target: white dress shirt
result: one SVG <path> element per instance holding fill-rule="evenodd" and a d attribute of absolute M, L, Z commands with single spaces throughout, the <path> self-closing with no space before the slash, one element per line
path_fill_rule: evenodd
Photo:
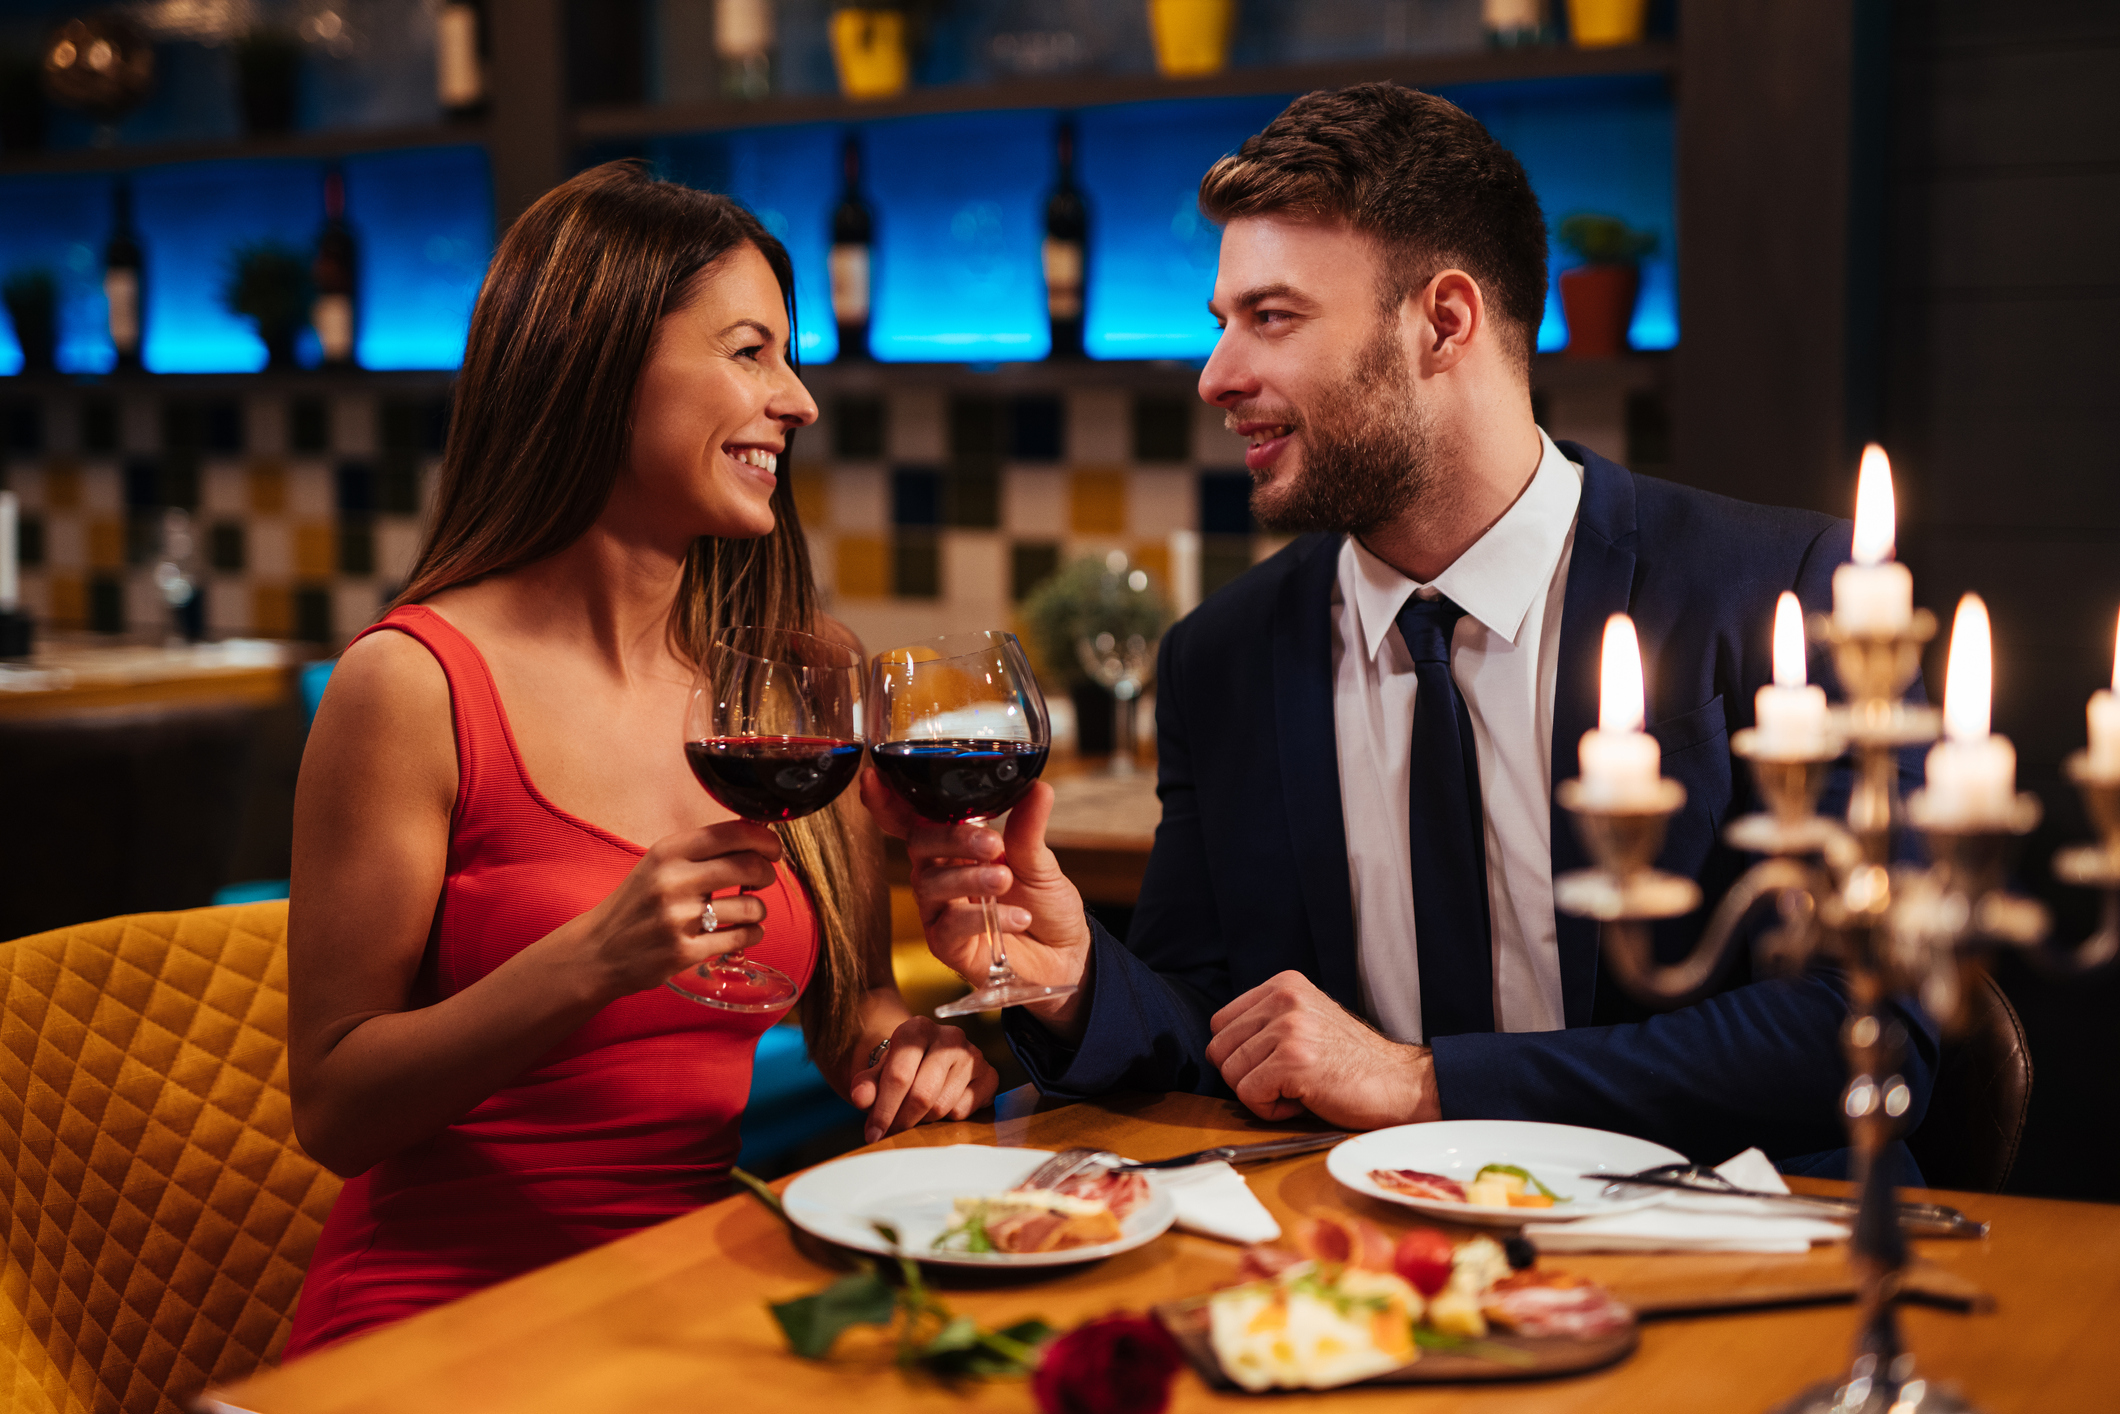
<path fill-rule="evenodd" d="M 1496 1029 L 1508 1032 L 1555 1030 L 1565 1025 L 1551 880 L 1551 751 L 1557 656 L 1582 473 L 1541 429 L 1542 457 L 1528 486 L 1498 521 L 1433 582 L 1418 585 L 1348 536 L 1342 548 L 1332 605 L 1335 737 L 1364 1010 L 1385 1035 L 1407 1043 L 1424 1040 L 1408 828 L 1410 744 L 1418 677 L 1394 620 L 1410 595 L 1444 596 L 1466 611 L 1453 632 L 1450 663 L 1474 730 L 1484 817 Z"/>

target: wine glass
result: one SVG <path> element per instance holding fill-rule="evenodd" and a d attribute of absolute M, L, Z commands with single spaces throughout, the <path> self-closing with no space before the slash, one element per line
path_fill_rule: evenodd
<path fill-rule="evenodd" d="M 855 777 L 861 761 L 862 664 L 859 655 L 839 643 L 792 630 L 747 626 L 725 630 L 708 649 L 692 683 L 684 729 L 685 756 L 695 776 L 710 795 L 739 816 L 764 824 L 799 819 L 831 804 Z M 679 994 L 707 1006 L 738 1012 L 775 1012 L 793 1003 L 798 991 L 793 979 L 777 968 L 745 958 L 740 949 L 710 959 L 664 983 Z"/>
<path fill-rule="evenodd" d="M 1158 640 L 1131 633 L 1122 641 L 1113 632 L 1105 631 L 1075 640 L 1079 662 L 1095 682 L 1114 695 L 1114 747 L 1107 774 L 1127 777 L 1135 773 L 1138 742 L 1138 711 L 1142 693 L 1153 677 Z"/>
<path fill-rule="evenodd" d="M 935 822 L 984 821 L 1013 807 L 1041 773 L 1050 748 L 1050 726 L 1045 701 L 1020 643 L 1011 633 L 985 631 L 947 636 L 879 655 L 871 672 L 869 741 L 872 761 L 880 779 L 919 815 Z M 1009 967 L 992 897 L 980 899 L 989 961 L 986 985 L 937 1009 L 937 1017 L 952 1017 L 1076 992 L 1076 985 L 1047 985 L 1019 980 Z"/>

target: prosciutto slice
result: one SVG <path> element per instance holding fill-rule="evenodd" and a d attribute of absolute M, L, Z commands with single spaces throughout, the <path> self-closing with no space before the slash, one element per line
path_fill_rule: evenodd
<path fill-rule="evenodd" d="M 1067 1178 L 1053 1190 L 1069 1196 L 1102 1202 L 1121 1223 L 1148 1201 L 1150 1190 L 1146 1176 L 1139 1171 L 1121 1172 L 1093 1169 Z"/>
<path fill-rule="evenodd" d="M 1444 1176 L 1407 1169 L 1377 1169 L 1369 1172 L 1371 1181 L 1386 1189 L 1418 1198 L 1461 1203 L 1468 1201 L 1465 1187 L 1455 1180 Z"/>
<path fill-rule="evenodd" d="M 1559 1274 L 1543 1274 L 1535 1272 L 1522 1272 L 1498 1282 L 1482 1299 L 1483 1315 L 1495 1325 L 1526 1336 L 1587 1339 L 1625 1328 L 1633 1319 L 1632 1312 L 1601 1286 L 1582 1279 Z"/>

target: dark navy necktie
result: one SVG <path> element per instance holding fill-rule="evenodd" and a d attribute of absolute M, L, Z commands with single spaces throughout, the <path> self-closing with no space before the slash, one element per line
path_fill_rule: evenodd
<path fill-rule="evenodd" d="M 1482 807 L 1475 744 L 1467 707 L 1450 674 L 1450 642 L 1453 629 L 1465 611 L 1445 598 L 1423 599 L 1415 595 L 1401 610 L 1395 620 L 1415 666 L 1417 685 L 1411 740 L 1409 833 L 1423 1032 L 1425 1038 L 1494 1030 L 1492 952 Z"/>

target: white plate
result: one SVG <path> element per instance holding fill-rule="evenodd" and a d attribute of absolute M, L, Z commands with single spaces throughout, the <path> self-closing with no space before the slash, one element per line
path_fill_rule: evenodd
<path fill-rule="evenodd" d="M 1492 1225 L 1559 1222 L 1629 1211 L 1663 1202 L 1669 1191 L 1650 1191 L 1618 1200 L 1602 1197 L 1603 1183 L 1578 1177 L 1585 1173 L 1628 1174 L 1661 1164 L 1686 1162 L 1685 1156 L 1652 1142 L 1607 1131 L 1558 1124 L 1489 1120 L 1464 1120 L 1398 1126 L 1357 1136 L 1335 1147 L 1328 1156 L 1328 1170 L 1339 1183 L 1359 1193 L 1459 1222 Z M 1490 1164 L 1509 1164 L 1528 1170 L 1558 1196 L 1573 1200 L 1547 1208 L 1500 1208 L 1415 1197 L 1372 1183 L 1368 1173 L 1376 1169 L 1410 1169 L 1451 1178 L 1469 1187 L 1479 1169 Z"/>
<path fill-rule="evenodd" d="M 875 1151 L 824 1164 L 795 1178 L 781 1195 L 787 1216 L 799 1227 L 824 1240 L 861 1251 L 888 1255 L 892 1250 L 874 1230 L 873 1223 L 887 1222 L 898 1230 L 905 1254 L 926 1263 L 974 1267 L 1042 1267 L 1078 1264 L 1134 1249 L 1161 1235 L 1175 1222 L 1176 1206 L 1170 1194 L 1152 1183 L 1149 1200 L 1122 1223 L 1122 1236 L 1113 1242 L 1046 1253 L 973 1253 L 933 1251 L 931 1244 L 947 1227 L 956 1198 L 999 1195 L 1018 1184 L 1053 1154 L 1044 1150 L 965 1145 Z"/>

